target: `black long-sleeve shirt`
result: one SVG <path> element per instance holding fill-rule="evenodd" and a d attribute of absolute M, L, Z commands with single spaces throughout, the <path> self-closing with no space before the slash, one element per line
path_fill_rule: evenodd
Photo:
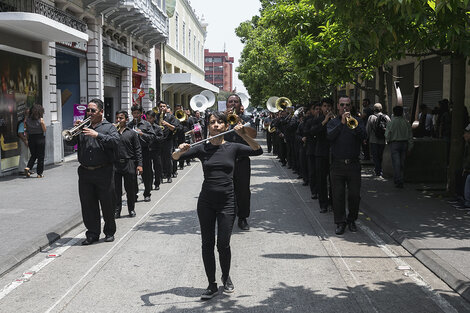
<path fill-rule="evenodd" d="M 119 135 L 115 126 L 103 118 L 103 121 L 97 124 L 94 128 L 92 126 L 88 127 L 98 132 L 98 136 L 94 138 L 90 136 L 86 136 L 82 133 L 74 137 L 71 141 L 67 141 L 67 145 L 78 145 L 78 160 L 81 165 L 91 167 L 102 166 L 108 164 L 112 164 L 117 157 L 118 146 L 120 139 Z"/>
<path fill-rule="evenodd" d="M 329 157 L 330 145 L 327 138 L 327 128 L 328 122 L 324 126 L 322 123 L 326 117 L 321 113 L 317 118 L 313 119 L 312 124 L 310 130 L 311 134 L 316 138 L 314 146 L 314 155 L 320 157 Z"/>
<path fill-rule="evenodd" d="M 163 131 L 161 127 L 155 123 L 151 124 L 151 125 L 155 133 L 155 139 L 151 144 L 149 147 L 149 150 L 152 151 L 160 151 L 161 145 L 161 144 L 164 139 Z"/>
<path fill-rule="evenodd" d="M 224 136 L 225 141 L 238 143 L 246 145 L 248 145 L 245 140 L 234 131 L 225 135 Z M 241 115 L 239 116 L 242 121 L 243 125 L 244 124 L 249 122 L 250 124 L 249 128 L 250 127 L 255 128 L 249 116 L 243 115 Z M 230 130 L 234 128 L 237 125 L 231 125 L 230 128 Z"/>
<path fill-rule="evenodd" d="M 331 145 L 331 154 L 333 159 L 358 159 L 360 154 L 360 149 L 362 141 L 367 137 L 362 119 L 354 117 L 358 122 L 358 126 L 354 129 L 350 129 L 347 125 L 341 123 L 341 115 L 327 122 L 327 137 Z"/>
<path fill-rule="evenodd" d="M 174 126 L 177 128 L 179 124 L 179 122 L 175 117 L 174 115 L 167 113 L 165 113 L 163 119 L 165 121 Z M 173 132 L 175 131 L 172 131 L 166 126 L 164 126 L 163 133 L 163 140 L 167 140 L 169 141 L 173 140 Z M 157 118 L 157 122 L 159 122 L 160 118 L 160 113 Z M 176 129 L 174 130 L 177 131 Z"/>
<path fill-rule="evenodd" d="M 121 132 L 123 133 L 119 133 L 120 137 L 120 143 L 118 146 L 119 158 L 116 162 L 123 159 L 130 159 L 135 161 L 136 166 L 142 166 L 142 152 L 139 138 L 138 137 L 139 135 L 134 131 L 127 127 Z"/>
<path fill-rule="evenodd" d="M 233 173 L 236 159 L 240 157 L 244 157 L 261 155 L 263 151 L 261 147 L 257 150 L 254 150 L 249 146 L 243 144 L 230 142 L 225 142 L 224 144 L 218 145 L 213 145 L 210 143 L 197 145 L 192 147 L 185 153 L 181 157 L 182 160 L 197 158 L 201 161 L 203 168 L 204 175 L 203 190 L 220 193 L 231 191 L 233 191 Z"/>
<path fill-rule="evenodd" d="M 130 122 L 129 121 L 128 127 L 131 129 L 137 128 L 141 130 L 143 134 L 142 135 L 138 135 L 139 137 L 140 143 L 143 150 L 146 149 L 148 150 L 149 147 L 155 139 L 155 133 L 153 129 L 153 128 L 148 121 L 140 119 L 138 122 L 135 119 Z"/>
<path fill-rule="evenodd" d="M 306 143 L 306 154 L 309 155 L 314 155 L 315 153 L 316 138 L 314 132 L 313 134 L 312 129 L 313 123 L 315 119 L 313 116 L 308 116 L 305 121 L 303 125 L 303 133 L 306 138 L 307 138 Z"/>

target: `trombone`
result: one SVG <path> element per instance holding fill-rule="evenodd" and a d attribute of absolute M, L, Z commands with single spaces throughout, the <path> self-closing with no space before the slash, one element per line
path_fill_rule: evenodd
<path fill-rule="evenodd" d="M 70 141 L 73 140 L 74 137 L 80 134 L 83 130 L 85 128 L 91 125 L 91 116 L 90 116 L 84 120 L 79 124 L 68 130 L 63 130 L 62 132 L 62 136 L 66 141 Z"/>
<path fill-rule="evenodd" d="M 176 119 L 177 119 L 181 122 L 182 122 L 186 121 L 188 117 L 186 113 L 181 109 L 175 111 L 175 115 Z"/>

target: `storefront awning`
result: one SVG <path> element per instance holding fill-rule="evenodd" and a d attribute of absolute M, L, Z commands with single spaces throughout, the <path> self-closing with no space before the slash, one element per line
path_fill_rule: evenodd
<path fill-rule="evenodd" d="M 88 42 L 88 35 L 85 33 L 61 23 L 39 14 L 23 12 L 2 12 L 0 15 L 0 29 L 3 31 L 23 36 L 37 41 L 66 42 Z"/>
<path fill-rule="evenodd" d="M 219 88 L 202 79 L 196 77 L 190 73 L 176 73 L 172 74 L 162 74 L 162 87 L 163 91 L 167 91 L 175 93 L 186 94 L 197 94 L 204 90 L 209 90 L 216 93 L 219 93 Z"/>

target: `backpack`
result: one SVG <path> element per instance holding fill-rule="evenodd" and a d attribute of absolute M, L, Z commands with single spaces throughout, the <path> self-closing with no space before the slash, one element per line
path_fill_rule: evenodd
<path fill-rule="evenodd" d="M 387 124 L 387 120 L 384 114 L 378 114 L 374 124 L 374 132 L 375 136 L 379 139 L 385 139 L 385 132 Z"/>

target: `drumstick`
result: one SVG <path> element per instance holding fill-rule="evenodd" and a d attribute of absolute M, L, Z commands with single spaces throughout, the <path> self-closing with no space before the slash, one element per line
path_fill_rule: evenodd
<path fill-rule="evenodd" d="M 189 145 L 191 146 L 190 147 L 197 145 L 218 137 L 222 136 L 226 134 L 234 131 L 236 129 L 232 129 L 230 130 L 219 134 L 202 140 L 194 143 Z M 243 127 L 248 127 L 252 124 L 248 122 L 244 124 Z M 179 148 L 177 149 L 175 149 L 174 153 L 177 153 L 181 151 Z"/>

